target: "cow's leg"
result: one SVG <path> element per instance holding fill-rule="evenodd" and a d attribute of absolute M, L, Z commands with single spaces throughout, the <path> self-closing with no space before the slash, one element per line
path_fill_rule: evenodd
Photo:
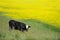
<path fill-rule="evenodd" d="M 13 29 L 13 26 L 9 26 L 9 29 Z"/>
<path fill-rule="evenodd" d="M 28 29 L 25 30 L 28 31 Z"/>
<path fill-rule="evenodd" d="M 25 30 L 21 29 L 22 32 L 25 32 L 23 31 Z"/>
<path fill-rule="evenodd" d="M 9 28 L 10 30 L 14 28 L 13 27 L 12 23 L 9 22 Z"/>
<path fill-rule="evenodd" d="M 9 24 L 9 28 L 10 30 L 15 28 L 14 27 L 12 24 L 11 24 Z"/>

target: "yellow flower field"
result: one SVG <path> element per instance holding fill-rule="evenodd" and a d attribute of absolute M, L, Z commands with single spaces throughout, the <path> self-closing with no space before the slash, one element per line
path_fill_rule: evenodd
<path fill-rule="evenodd" d="M 0 12 L 7 12 L 3 15 L 6 16 L 16 19 L 21 19 L 19 18 L 26 19 L 35 19 L 40 20 L 46 23 L 56 26 L 60 27 L 60 0 L 0 0 Z"/>

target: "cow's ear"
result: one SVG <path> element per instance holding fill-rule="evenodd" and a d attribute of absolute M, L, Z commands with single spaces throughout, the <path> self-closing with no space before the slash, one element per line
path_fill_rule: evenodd
<path fill-rule="evenodd" d="M 31 27 L 30 25 L 29 28 Z"/>

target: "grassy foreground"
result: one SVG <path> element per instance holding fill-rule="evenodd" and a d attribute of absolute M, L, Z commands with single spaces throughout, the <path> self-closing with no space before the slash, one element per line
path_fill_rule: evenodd
<path fill-rule="evenodd" d="M 39 21 L 34 19 L 27 19 L 29 20 L 22 19 L 16 20 L 19 21 L 23 22 L 29 25 L 31 25 L 31 30 L 30 28 L 28 32 L 24 32 L 24 33 L 20 31 L 16 30 L 9 30 L 8 22 L 10 19 L 3 16 L 0 16 L 0 40 L 60 40 L 60 29 L 56 28 L 53 26 Z"/>

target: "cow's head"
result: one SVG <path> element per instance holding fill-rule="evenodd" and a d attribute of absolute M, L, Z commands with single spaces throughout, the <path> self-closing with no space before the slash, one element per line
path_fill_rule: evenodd
<path fill-rule="evenodd" d="M 29 28 L 30 29 L 31 26 L 27 25 L 26 26 L 27 32 Z"/>

